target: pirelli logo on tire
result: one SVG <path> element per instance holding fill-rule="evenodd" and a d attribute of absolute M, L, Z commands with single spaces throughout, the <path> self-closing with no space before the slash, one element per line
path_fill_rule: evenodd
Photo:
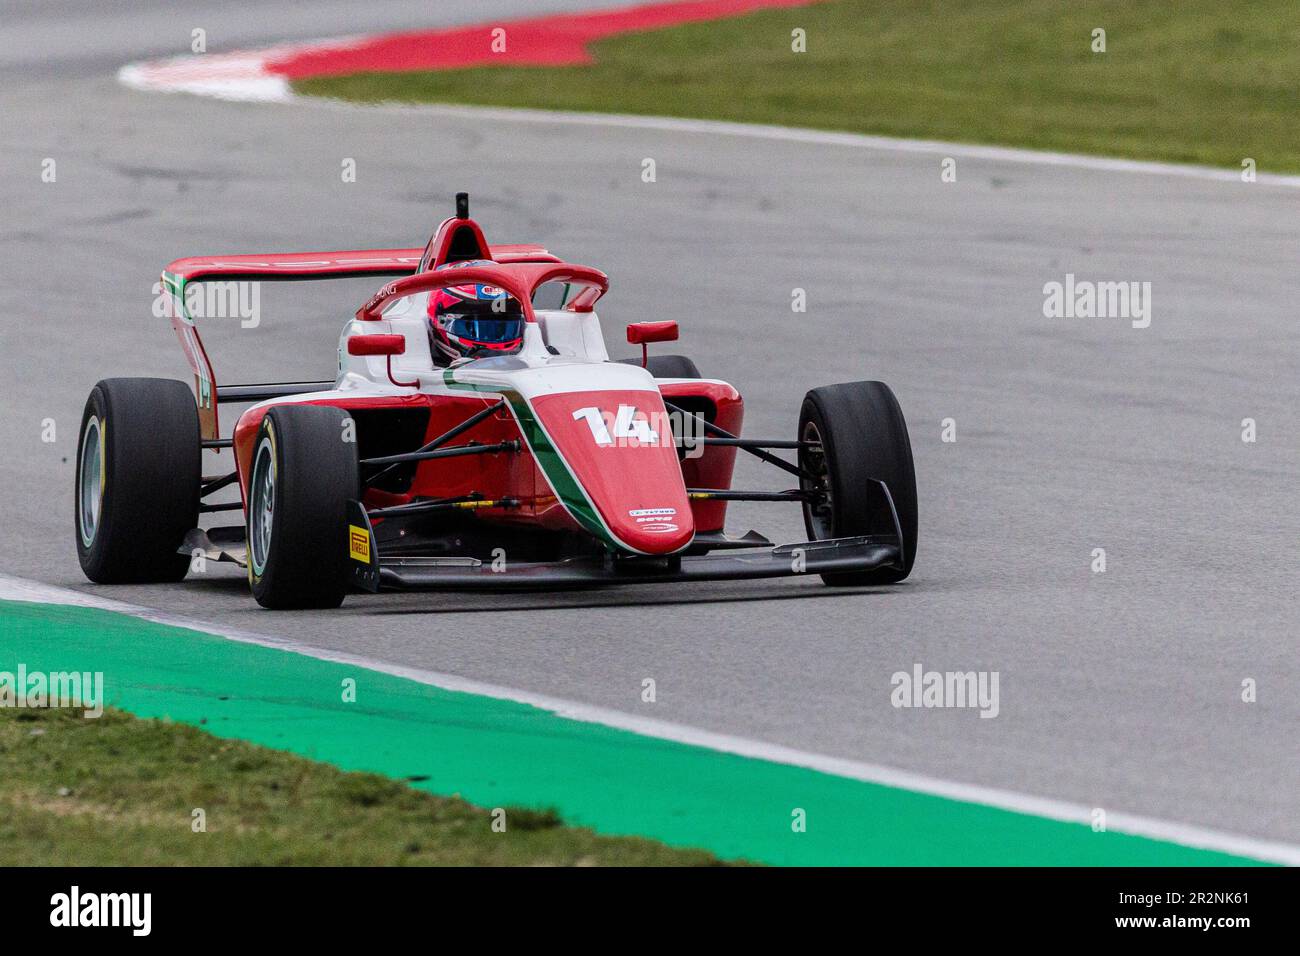
<path fill-rule="evenodd" d="M 350 524 L 348 531 L 349 554 L 352 559 L 365 564 L 369 564 L 371 559 L 370 537 L 366 529 Z"/>

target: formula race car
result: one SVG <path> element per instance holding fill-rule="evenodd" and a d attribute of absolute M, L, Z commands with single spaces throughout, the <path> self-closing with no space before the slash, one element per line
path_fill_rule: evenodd
<path fill-rule="evenodd" d="M 743 399 L 731 384 L 702 377 L 690 358 L 648 355 L 647 344 L 678 339 L 675 321 L 629 324 L 626 339 L 642 349 L 639 359 L 610 360 L 594 305 L 609 285 L 602 271 L 562 261 L 538 245 L 488 245 L 463 195 L 423 249 L 184 258 L 162 273 L 168 313 L 195 375 L 195 386 L 167 379 L 119 378 L 99 381 L 85 405 L 76 464 L 76 543 L 82 570 L 95 583 L 174 582 L 208 559 L 245 566 L 255 599 L 267 608 L 338 607 L 350 589 L 501 588 L 756 578 L 816 573 L 829 585 L 890 585 L 909 576 L 917 550 L 917 505 L 913 460 L 904 418 L 891 389 L 877 381 L 814 387 L 805 397 L 793 439 L 741 438 Z M 194 283 L 327 279 L 358 276 L 394 277 L 357 310 L 342 332 L 334 381 L 218 386 L 186 301 Z M 728 501 L 788 502 L 802 508 L 809 541 L 778 546 L 756 532 L 733 536 L 723 529 Z M 738 451 L 772 464 L 795 487 L 749 491 L 730 487 Z M 205 476 L 206 453 L 233 448 L 234 471 Z M 239 510 L 244 520 L 239 526 L 199 528 L 201 515 Z M 228 438 L 218 430 L 220 405 L 245 404 Z M 214 503 L 217 493 L 234 485 L 241 500 Z"/>

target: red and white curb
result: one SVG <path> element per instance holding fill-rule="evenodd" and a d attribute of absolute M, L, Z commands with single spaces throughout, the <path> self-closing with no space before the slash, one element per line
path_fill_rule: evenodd
<path fill-rule="evenodd" d="M 128 64 L 120 69 L 118 78 L 125 86 L 144 91 L 192 94 L 231 101 L 309 105 L 320 108 L 341 108 L 420 113 L 456 118 L 646 130 L 744 138 L 897 153 L 912 153 L 1038 166 L 1051 166 L 1114 173 L 1208 180 L 1232 184 L 1300 188 L 1300 176 L 1258 172 L 1254 184 L 1244 184 L 1239 170 L 918 139 L 909 139 L 769 125 L 627 114 L 607 114 L 501 107 L 383 104 L 360 107 L 332 100 L 295 94 L 289 76 L 269 70 L 267 65 L 284 57 L 308 56 L 326 46 L 333 51 L 348 41 L 336 39 L 313 44 L 291 44 L 254 51 L 179 57 L 157 61 Z"/>
<path fill-rule="evenodd" d="M 591 43 L 612 36 L 738 16 L 766 9 L 804 7 L 819 0 L 673 0 L 604 10 L 538 16 L 498 22 L 282 44 L 268 49 L 177 57 L 165 60 L 130 64 L 118 73 L 122 82 L 136 89 L 192 93 L 228 99 L 279 103 L 293 98 L 293 80 L 374 71 L 388 72 L 445 70 L 504 65 L 544 67 L 568 66 L 592 63 Z"/>
<path fill-rule="evenodd" d="M 162 60 L 132 63 L 122 67 L 118 73 L 118 80 L 129 88 L 145 91 L 191 94 L 241 102 L 286 102 L 295 98 L 289 78 L 267 68 L 272 59 L 311 50 L 320 44 L 341 42 L 323 40 L 314 42 L 290 44 L 258 50 L 217 54 L 185 55 Z"/>

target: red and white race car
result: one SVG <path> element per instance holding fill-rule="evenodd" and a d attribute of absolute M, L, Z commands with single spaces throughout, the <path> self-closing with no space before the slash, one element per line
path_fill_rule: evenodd
<path fill-rule="evenodd" d="M 599 270 L 565 262 L 538 246 L 489 246 L 460 193 L 455 216 L 442 223 L 425 248 L 180 259 L 162 273 L 170 315 L 195 376 L 195 389 L 173 379 L 103 379 L 90 393 L 80 430 L 76 480 L 76 539 L 81 566 L 92 582 L 178 582 L 200 558 L 245 565 L 255 600 L 269 608 L 338 607 L 350 589 L 488 588 L 752 578 L 817 573 L 830 585 L 886 585 L 908 577 L 917 551 L 917 507 L 913 461 L 905 422 L 891 389 L 876 381 L 817 387 L 806 393 L 793 439 L 741 438 L 743 399 L 730 383 L 703 378 L 685 356 L 646 356 L 646 343 L 677 339 L 676 322 L 630 324 L 627 341 L 642 345 L 642 359 L 610 361 L 594 306 L 609 284 Z M 186 289 L 198 282 L 318 280 L 358 276 L 394 277 L 360 308 L 342 331 L 335 381 L 219 386 L 186 304 Z M 739 537 L 723 532 L 728 500 L 786 502 L 801 506 L 810 541 L 778 546 L 754 531 Z M 730 487 L 735 457 L 740 450 L 768 462 L 796 487 L 749 491 Z M 233 447 L 234 471 L 205 477 L 204 454 Z M 242 510 L 240 526 L 198 528 L 202 514 Z M 229 438 L 219 433 L 219 406 L 245 404 Z M 240 502 L 211 504 L 213 494 L 237 484 Z M 794 451 L 795 462 L 775 455 L 773 449 Z"/>

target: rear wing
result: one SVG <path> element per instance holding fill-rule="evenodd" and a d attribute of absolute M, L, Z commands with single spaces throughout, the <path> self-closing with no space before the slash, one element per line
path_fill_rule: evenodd
<path fill-rule="evenodd" d="M 161 274 L 161 292 L 166 311 L 195 377 L 195 392 L 203 441 L 214 445 L 220 438 L 217 406 L 224 401 L 251 401 L 329 387 L 334 383 L 287 383 L 283 385 L 218 385 L 194 321 L 186 306 L 186 289 L 199 282 L 274 281 L 308 281 L 372 276 L 378 278 L 411 276 L 417 271 L 425 248 L 414 248 L 181 258 L 168 265 Z M 562 261 L 539 245 L 503 245 L 490 247 L 491 258 L 498 263 L 557 263 Z M 340 316 L 347 316 L 351 310 L 340 309 Z"/>

